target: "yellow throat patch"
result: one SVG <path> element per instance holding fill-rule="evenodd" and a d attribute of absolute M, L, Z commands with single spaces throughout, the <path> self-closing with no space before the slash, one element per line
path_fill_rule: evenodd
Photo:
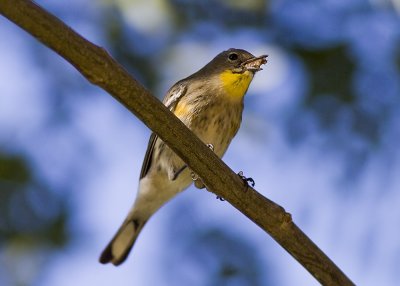
<path fill-rule="evenodd" d="M 249 71 L 245 71 L 244 73 L 234 73 L 230 70 L 226 70 L 220 74 L 220 78 L 224 90 L 230 98 L 235 99 L 242 99 L 247 91 L 250 84 L 253 78 L 253 73 Z"/>

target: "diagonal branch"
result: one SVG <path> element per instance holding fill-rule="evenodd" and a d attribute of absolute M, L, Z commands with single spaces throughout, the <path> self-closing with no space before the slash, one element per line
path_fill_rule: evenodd
<path fill-rule="evenodd" d="M 91 43 L 79 35 L 57 18 L 46 11 L 30 0 L 0 0 L 0 13 L 29 33 L 69 62 L 85 77 L 92 83 L 104 89 L 119 101 L 159 136 L 189 165 L 191 169 L 201 177 L 208 190 L 225 199 L 270 235 L 323 285 L 354 285 L 351 281 L 292 221 L 291 216 L 280 206 L 271 201 L 249 187 L 247 192 L 242 180 L 212 152 L 178 119 L 125 70 L 102 48 Z"/>

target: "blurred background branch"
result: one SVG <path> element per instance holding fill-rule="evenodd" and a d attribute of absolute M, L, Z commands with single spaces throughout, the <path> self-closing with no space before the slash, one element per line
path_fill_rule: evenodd
<path fill-rule="evenodd" d="M 0 2 L 0 12 L 5 16 L 62 56 L 80 71 L 91 82 L 105 89 L 143 121 L 167 143 L 201 177 L 208 188 L 219 196 L 223 197 L 270 234 L 318 280 L 324 285 L 354 285 L 335 264 L 310 241 L 292 221 L 290 216 L 279 206 L 265 198 L 250 188 L 246 191 L 240 178 L 230 170 L 196 138 L 175 118 L 166 109 L 161 103 L 156 100 L 102 49 L 92 44 L 74 32 L 60 21 L 32 2 L 24 0 L 15 0 Z"/>

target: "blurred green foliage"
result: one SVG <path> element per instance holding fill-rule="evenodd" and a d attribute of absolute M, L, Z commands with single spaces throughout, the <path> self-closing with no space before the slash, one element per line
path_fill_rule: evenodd
<path fill-rule="evenodd" d="M 64 246 L 67 241 L 66 221 L 67 217 L 67 213 L 66 204 L 62 202 L 61 198 L 58 193 L 53 193 L 35 173 L 33 169 L 23 156 L 15 155 L 11 156 L 4 153 L 0 155 L 0 241 L 15 239 L 19 240 L 36 241 L 56 248 Z"/>
<path fill-rule="evenodd" d="M 210 0 L 203 1 L 171 0 L 169 2 L 171 10 L 176 26 L 182 29 L 190 30 L 191 26 L 202 22 L 210 24 L 223 26 L 224 29 L 230 30 L 248 27 L 259 28 L 266 22 L 265 13 L 269 1 L 257 0 L 247 1 L 244 3 L 241 1 L 232 1 Z M 246 21 L 239 21 L 239 19 L 246 19 Z"/>
<path fill-rule="evenodd" d="M 329 46 L 323 49 L 304 49 L 298 48 L 293 50 L 306 65 L 310 80 L 309 84 L 310 90 L 305 102 L 309 105 L 317 98 L 323 96 L 333 96 L 339 100 L 343 104 L 350 104 L 354 101 L 354 96 L 351 83 L 353 74 L 355 70 L 355 65 L 347 53 L 346 46 L 340 45 L 342 46 Z"/>
<path fill-rule="evenodd" d="M 0 264 L 2 269 L 9 269 L 0 280 L 1 285 L 16 285 L 20 283 L 24 285 L 31 285 L 36 275 L 30 277 L 25 282 L 18 268 L 19 263 L 26 260 L 27 256 L 36 257 L 36 261 L 28 260 L 35 264 L 35 268 L 40 269 L 40 265 L 46 261 L 54 252 L 63 248 L 69 241 L 67 226 L 69 211 L 66 204 L 62 201 L 63 197 L 59 193 L 51 191 L 43 179 L 36 174 L 33 166 L 29 163 L 24 155 L 14 154 L 8 154 L 0 151 L 0 252 L 2 257 Z"/>

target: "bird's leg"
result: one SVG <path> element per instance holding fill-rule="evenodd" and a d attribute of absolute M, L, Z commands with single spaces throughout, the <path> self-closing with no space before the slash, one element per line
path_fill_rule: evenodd
<path fill-rule="evenodd" d="M 238 172 L 238 175 L 242 180 L 247 187 L 249 186 L 249 182 L 252 187 L 256 186 L 255 185 L 255 181 L 250 177 L 248 178 L 244 176 L 243 171 L 239 171 L 241 172 Z M 247 191 L 247 188 L 246 189 Z"/>
<path fill-rule="evenodd" d="M 192 171 L 191 173 L 191 177 L 193 181 L 196 188 L 201 189 L 205 188 L 205 186 L 202 181 L 197 174 Z M 214 150 L 214 146 L 211 144 L 206 144 L 206 146 L 210 148 L 213 152 Z"/>
<path fill-rule="evenodd" d="M 202 181 L 199 177 L 198 175 L 193 172 L 191 172 L 191 177 L 194 183 L 194 186 L 199 189 L 201 189 L 205 188 L 205 186 Z"/>
<path fill-rule="evenodd" d="M 198 175 L 193 172 L 191 172 L 191 177 L 194 182 L 195 186 L 200 189 L 204 188 L 205 187 L 204 185 L 199 178 Z M 188 166 L 186 164 L 178 170 L 177 171 L 173 171 L 171 177 L 170 175 L 170 180 L 173 181 L 181 174 L 181 172 L 185 170 Z M 206 144 L 207 148 L 208 146 L 213 152 L 214 150 L 214 146 L 211 144 Z"/>
<path fill-rule="evenodd" d="M 238 174 L 241 179 L 243 180 L 244 184 L 248 187 L 250 183 L 253 188 L 255 186 L 255 182 L 252 178 L 248 178 L 243 175 L 243 171 L 240 171 Z M 215 197 L 221 201 L 226 201 L 221 197 L 219 196 Z M 246 190 L 244 191 L 247 191 L 247 187 Z"/>

